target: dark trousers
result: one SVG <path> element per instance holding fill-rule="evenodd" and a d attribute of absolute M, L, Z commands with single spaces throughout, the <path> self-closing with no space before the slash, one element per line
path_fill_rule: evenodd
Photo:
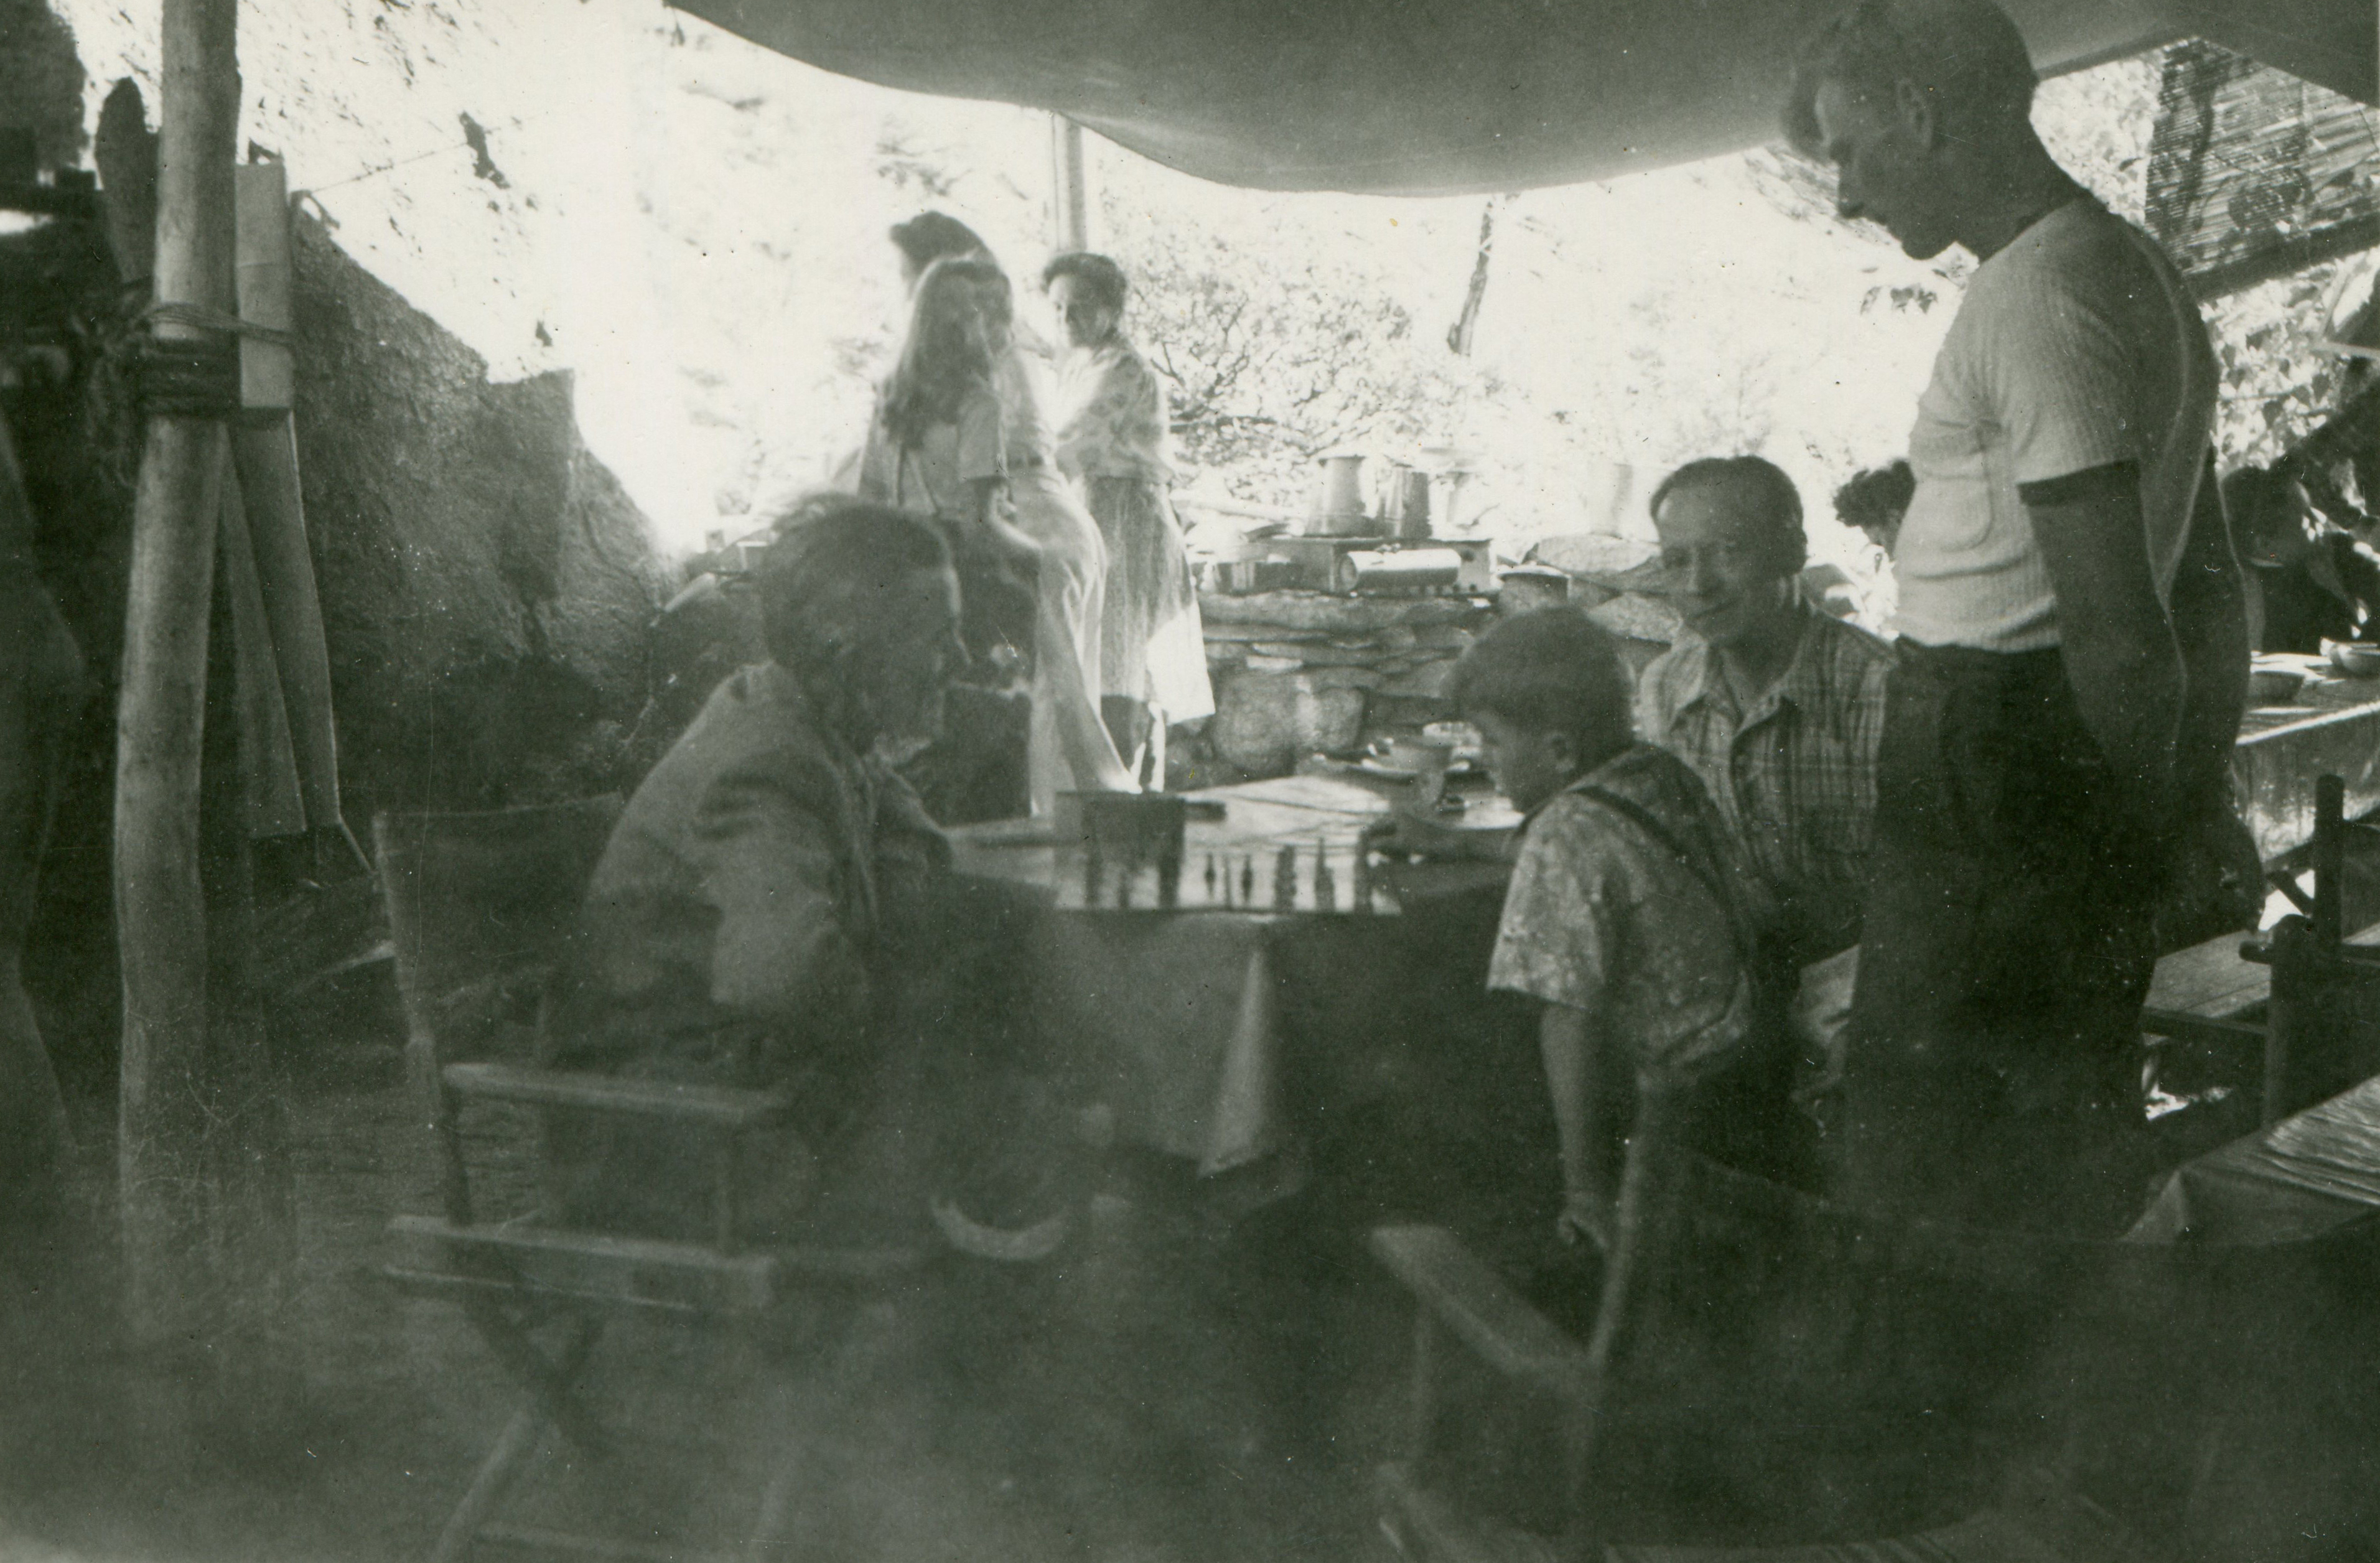
<path fill-rule="evenodd" d="M 1879 764 L 1879 804 L 1846 1076 L 1845 1198 L 1865 1208 L 1979 1226 L 2105 1235 L 2122 1228 L 2138 1202 L 2143 1122 L 2139 1086 L 2137 1019 L 2155 962 L 2153 918 L 2163 852 L 2155 830 L 2129 813 L 2104 757 L 2081 720 L 2058 651 L 2003 654 L 1903 643 L 1890 683 Z"/>

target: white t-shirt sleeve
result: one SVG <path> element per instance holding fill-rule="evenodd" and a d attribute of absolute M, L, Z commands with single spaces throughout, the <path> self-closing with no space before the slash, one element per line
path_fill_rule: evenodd
<path fill-rule="evenodd" d="M 2120 290 L 2130 268 L 2094 268 L 2088 275 L 2058 274 L 2044 266 L 1996 294 L 1978 336 L 1974 370 L 1980 404 L 2005 432 L 2005 450 L 2015 483 L 2044 481 L 2139 458 L 2162 431 L 2135 428 L 2144 369 L 2134 343 L 2138 328 L 2127 326 L 2128 301 Z"/>

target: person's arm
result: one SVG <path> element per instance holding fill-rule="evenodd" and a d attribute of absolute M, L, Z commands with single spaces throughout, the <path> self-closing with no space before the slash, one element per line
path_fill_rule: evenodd
<path fill-rule="evenodd" d="M 2218 806 L 2228 813 L 2230 790 L 2229 759 L 2247 703 L 2252 650 L 2246 583 L 2221 501 L 2211 455 L 2198 488 L 2185 548 L 2170 597 L 2170 619 L 2185 672 L 2183 702 L 2177 727 L 2176 779 L 2178 802 L 2193 816 Z"/>
<path fill-rule="evenodd" d="M 1565 1242 L 1587 1241 L 1607 1251 L 1611 1244 L 1613 1200 L 1602 1149 L 1610 1139 L 1592 1018 L 1585 1010 L 1556 1002 L 1544 1004 L 1539 1024 L 1540 1052 L 1555 1117 L 1564 1196 L 1556 1231 Z"/>
<path fill-rule="evenodd" d="M 2181 364 L 2204 353 L 2203 328 L 2187 298 L 2168 298 L 2171 313 L 2161 317 L 2142 303 L 2170 282 L 2131 243 L 2107 241 L 2031 269 L 2022 289 L 1992 300 L 1966 352 L 1959 385 L 1975 414 L 2002 429 L 2008 460 L 2056 598 L 2063 665 L 2083 721 L 2113 769 L 2129 809 L 2154 831 L 2166 828 L 2174 796 L 2176 747 L 2187 697 L 2184 663 L 2155 575 L 2143 508 L 2141 460 L 2143 383 L 2184 372 Z"/>
<path fill-rule="evenodd" d="M 865 1012 L 868 981 L 854 930 L 847 928 L 834 890 L 842 870 L 835 782 L 824 765 L 774 755 L 747 761 L 719 775 L 706 791 L 698 818 L 705 897 L 719 914 L 711 939 L 711 998 L 723 1008 L 777 1025 L 832 1031 Z"/>
<path fill-rule="evenodd" d="M 958 422 L 957 470 L 967 485 L 969 518 L 986 529 L 1002 550 L 1022 562 L 1038 562 L 1039 546 L 1006 518 L 1002 503 L 1008 485 L 1003 407 L 988 389 L 968 398 L 962 407 Z"/>
<path fill-rule="evenodd" d="M 1609 837 L 1557 798 L 1528 826 L 1506 899 L 1488 981 L 1490 988 L 1522 994 L 1538 1002 L 1541 1060 L 1556 1125 L 1565 1197 L 1557 1230 L 1565 1241 L 1603 1241 L 1608 1234 L 1610 1083 L 1597 1054 L 1606 1042 L 1598 1018 L 1610 987 L 1614 929 L 1607 895 L 1614 870 Z"/>
<path fill-rule="evenodd" d="M 2135 817 L 2153 823 L 2170 820 L 2175 798 L 2177 743 L 2185 702 L 2184 664 L 2167 610 L 2160 601 L 2144 542 L 2137 470 L 2128 462 L 2021 486 L 2023 503 L 2058 599 L 2061 660 L 2082 718 L 2131 799 Z"/>

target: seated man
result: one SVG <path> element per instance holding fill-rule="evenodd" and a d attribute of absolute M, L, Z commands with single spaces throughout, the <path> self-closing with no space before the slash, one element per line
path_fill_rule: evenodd
<path fill-rule="evenodd" d="M 1686 634 L 1642 674 L 1637 699 L 1638 730 L 1645 740 L 1680 757 L 1699 775 L 1763 893 L 1763 926 L 1769 954 L 1790 971 L 1855 945 L 1876 799 L 1876 765 L 1890 650 L 1876 636 L 1811 608 L 1795 584 L 1806 554 L 1801 503 L 1790 478 L 1761 457 L 1698 459 L 1670 475 L 1653 493 L 1652 514 Z"/>
<path fill-rule="evenodd" d="M 1540 1001 L 1540 1048 L 1556 1121 L 1565 1199 L 1556 1230 L 1566 1242 L 1609 1244 L 1622 1149 L 1639 1098 L 1659 1091 L 1676 1109 L 1690 1144 L 1718 1159 L 1773 1177 L 1793 1170 L 1797 1124 L 1789 1102 L 1790 1059 L 1766 1012 L 1755 970 L 1752 891 L 1715 807 L 1695 776 L 1673 757 L 1631 739 L 1628 684 L 1610 636 L 1580 614 L 1556 607 L 1502 621 L 1465 652 L 1454 674 L 1454 699 L 1481 733 L 1498 785 L 1526 816 L 1488 984 Z"/>
<path fill-rule="evenodd" d="M 748 1218 L 755 1238 L 781 1237 L 798 1216 L 813 1230 L 821 1219 L 883 1235 L 883 1222 L 914 1222 L 927 1208 L 899 1121 L 962 1048 L 928 1052 L 895 1011 L 958 959 L 938 931 L 948 848 L 893 768 L 936 733 L 947 679 L 964 659 L 957 636 L 959 597 L 946 545 L 921 519 L 838 497 L 805 504 L 783 527 L 757 576 L 766 660 L 728 676 L 627 804 L 592 879 L 548 1041 L 553 1063 L 654 1080 L 783 1090 L 794 1099 L 793 1134 L 750 1146 Z M 575 1221 L 670 1237 L 704 1230 L 710 1149 L 695 1137 L 613 1116 L 557 1117 L 548 1139 L 563 1210 Z M 817 1181 L 829 1191 L 819 1212 L 803 1214 Z M 836 1206 L 839 1183 L 867 1208 Z"/>
<path fill-rule="evenodd" d="M 2367 546 L 2319 513 L 2302 484 L 2280 471 L 2248 466 L 2224 476 L 2219 488 L 2232 533 L 2248 566 L 2252 643 L 2260 651 L 2320 654 L 2323 640 L 2369 639 L 2380 635 L 2373 616 L 2380 611 L 2380 563 Z"/>

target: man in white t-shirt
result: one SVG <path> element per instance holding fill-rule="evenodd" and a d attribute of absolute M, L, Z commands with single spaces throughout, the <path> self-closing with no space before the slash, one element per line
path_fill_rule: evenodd
<path fill-rule="evenodd" d="M 2155 894 L 2179 842 L 2228 808 L 2225 762 L 2242 705 L 2247 661 L 2239 576 L 2207 467 L 2216 370 L 2199 311 L 2169 262 L 2138 229 L 2111 214 L 2052 160 L 2029 124 L 2034 75 L 2017 28 L 1988 0 L 1867 0 L 1814 34 L 1798 61 L 1786 127 L 1796 143 L 1837 166 L 1841 213 L 1880 223 L 1920 260 L 1963 244 L 1980 261 L 1920 403 L 1909 455 L 1917 481 L 1897 550 L 1899 648 L 1880 755 L 1879 806 L 1849 1071 L 1848 1196 L 1864 1204 L 1979 1224 L 2103 1230 L 2121 1224 L 2137 1196 L 2137 1018 L 2154 961 Z"/>

